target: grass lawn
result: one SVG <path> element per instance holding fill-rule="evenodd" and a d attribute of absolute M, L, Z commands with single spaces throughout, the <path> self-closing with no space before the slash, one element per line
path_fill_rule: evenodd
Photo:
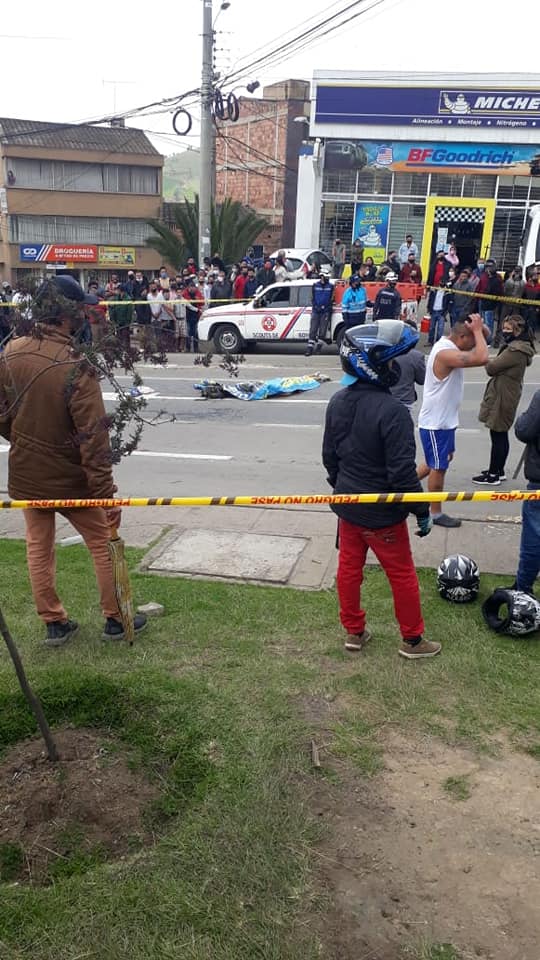
<path fill-rule="evenodd" d="M 332 726 L 327 754 L 348 761 L 362 778 L 375 774 L 384 758 L 384 728 L 389 723 L 430 731 L 450 742 L 467 742 L 479 750 L 492 750 L 493 736 L 504 732 L 516 746 L 540 755 L 540 716 L 538 708 L 540 644 L 496 636 L 483 626 L 479 603 L 463 608 L 438 599 L 433 571 L 420 572 L 428 636 L 444 641 L 443 656 L 423 663 L 408 663 L 397 656 L 398 636 L 386 581 L 376 569 L 366 572 L 365 599 L 374 640 L 360 661 L 344 657 L 334 592 L 316 593 L 132 575 L 137 602 L 163 602 L 167 615 L 153 622 L 131 650 L 121 643 L 103 643 L 93 573 L 85 549 L 76 546 L 58 552 L 60 591 L 82 628 L 70 647 L 52 652 L 41 644 L 43 628 L 33 612 L 22 543 L 3 541 L 2 549 L 2 608 L 51 723 L 96 726 L 114 735 L 129 751 L 132 763 L 160 785 L 161 795 L 150 814 L 155 843 L 115 863 L 92 863 L 43 887 L 0 882 L 0 957 L 5 960 L 309 960 L 324 956 L 315 919 L 325 915 L 325 895 L 314 881 L 312 853 L 323 827 L 310 813 L 308 799 L 320 779 L 340 777 L 329 761 L 319 770 L 312 767 L 310 748 L 313 726 L 306 705 L 317 698 L 338 699 L 344 706 Z M 24 707 L 6 651 L 0 652 L 0 752 L 32 733 L 33 724 Z M 414 946 L 413 934 L 404 956 L 420 960 L 458 960 L 459 954 L 448 944 Z M 456 779 L 445 787 L 457 803 L 467 797 L 467 782 Z M 482 577 L 483 597 L 497 584 L 497 577 Z M 133 549 L 128 553 L 134 567 L 142 553 Z"/>

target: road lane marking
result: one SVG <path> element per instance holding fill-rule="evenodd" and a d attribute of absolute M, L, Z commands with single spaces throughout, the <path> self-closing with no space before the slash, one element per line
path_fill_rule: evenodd
<path fill-rule="evenodd" d="M 215 461 L 230 461 L 234 457 L 227 455 L 192 454 L 148 451 L 133 451 L 131 456 L 181 459 Z"/>
<path fill-rule="evenodd" d="M 269 428 L 302 429 L 309 429 L 322 430 L 322 424 L 305 424 L 283 423 L 275 422 L 271 423 L 257 422 L 252 424 L 253 427 L 266 428 L 271 427 Z"/>
<path fill-rule="evenodd" d="M 203 401 L 202 397 L 198 395 L 182 396 L 177 395 L 173 396 L 156 394 L 150 394 L 143 397 L 146 400 L 177 401 L 208 402 L 210 401 Z M 282 403 L 327 404 L 329 399 L 316 400 L 300 398 L 285 398 L 273 397 L 270 402 L 273 404 Z M 103 392 L 103 399 L 106 401 L 116 401 L 118 398 L 118 394 L 111 392 Z M 232 396 L 226 399 L 235 400 Z M 258 401 L 251 401 L 252 403 Z"/>

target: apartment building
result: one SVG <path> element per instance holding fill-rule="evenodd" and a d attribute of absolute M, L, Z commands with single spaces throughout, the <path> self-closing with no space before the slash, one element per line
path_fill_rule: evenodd
<path fill-rule="evenodd" d="M 69 271 L 85 284 L 90 274 L 105 279 L 111 273 L 140 268 L 147 273 L 159 267 L 159 255 L 145 246 L 145 240 L 152 232 L 146 220 L 160 216 L 163 158 L 141 130 L 125 127 L 122 121 L 114 121 L 112 126 L 68 124 L 6 118 L 0 118 L 0 278 L 15 283 L 30 272 L 41 276 L 47 271 Z"/>

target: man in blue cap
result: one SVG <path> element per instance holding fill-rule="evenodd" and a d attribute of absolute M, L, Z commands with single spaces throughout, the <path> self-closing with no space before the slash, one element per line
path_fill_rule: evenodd
<path fill-rule="evenodd" d="M 0 357 L 0 435 L 10 442 L 8 469 L 8 491 L 13 499 L 28 500 L 111 499 L 116 491 L 113 477 L 111 451 L 104 404 L 99 381 L 81 352 L 77 337 L 85 320 L 88 306 L 100 303 L 95 295 L 85 293 L 71 276 L 58 276 L 42 283 L 32 302 L 32 316 L 35 327 L 29 334 L 12 339 Z M 27 558 L 32 590 L 38 614 L 46 625 L 45 645 L 54 647 L 66 644 L 78 630 L 78 623 L 69 617 L 56 591 L 55 574 L 55 510 L 25 509 Z M 112 529 L 120 526 L 120 509 L 106 510 L 97 507 L 59 510 L 83 538 L 92 556 L 105 619 L 104 637 L 122 638 L 123 628 L 115 592 L 112 564 L 108 546 Z M 143 615 L 135 615 L 135 629 L 140 631 L 147 621 Z"/>

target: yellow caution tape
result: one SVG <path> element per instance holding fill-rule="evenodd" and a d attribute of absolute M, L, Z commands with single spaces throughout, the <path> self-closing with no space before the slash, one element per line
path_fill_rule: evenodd
<path fill-rule="evenodd" d="M 199 299 L 179 298 L 181 299 L 169 299 L 161 301 L 137 300 L 101 300 L 93 306 L 101 306 L 110 307 L 132 305 L 145 305 L 150 306 L 151 303 L 157 303 L 161 306 L 173 304 L 198 303 L 202 306 L 206 306 L 206 301 L 203 302 Z M 0 301 L 0 310 L 4 307 L 12 307 L 22 312 L 32 308 L 32 301 L 30 298 L 27 302 L 4 302 Z M 216 299 L 212 298 L 207 305 L 221 303 L 248 303 L 250 298 L 236 299 L 232 298 Z M 90 307 L 93 305 L 85 305 Z"/>
<path fill-rule="evenodd" d="M 514 491 L 437 492 L 390 493 L 273 495 L 222 497 L 132 498 L 63 499 L 17 500 L 0 501 L 0 509 L 67 509 L 92 507 L 113 508 L 166 506 L 181 507 L 206 506 L 245 506 L 250 507 L 273 506 L 380 504 L 454 502 L 507 502 L 540 501 L 540 490 Z"/>
<path fill-rule="evenodd" d="M 475 291 L 466 291 L 449 287 L 440 288 L 440 286 L 426 285 L 426 290 L 438 290 L 443 289 L 448 293 L 453 293 L 458 296 L 465 296 L 472 299 L 485 300 L 523 305 L 534 308 L 540 308 L 540 297 L 538 301 L 531 299 L 507 297 L 508 296 L 492 295 L 483 293 L 479 293 Z"/>

